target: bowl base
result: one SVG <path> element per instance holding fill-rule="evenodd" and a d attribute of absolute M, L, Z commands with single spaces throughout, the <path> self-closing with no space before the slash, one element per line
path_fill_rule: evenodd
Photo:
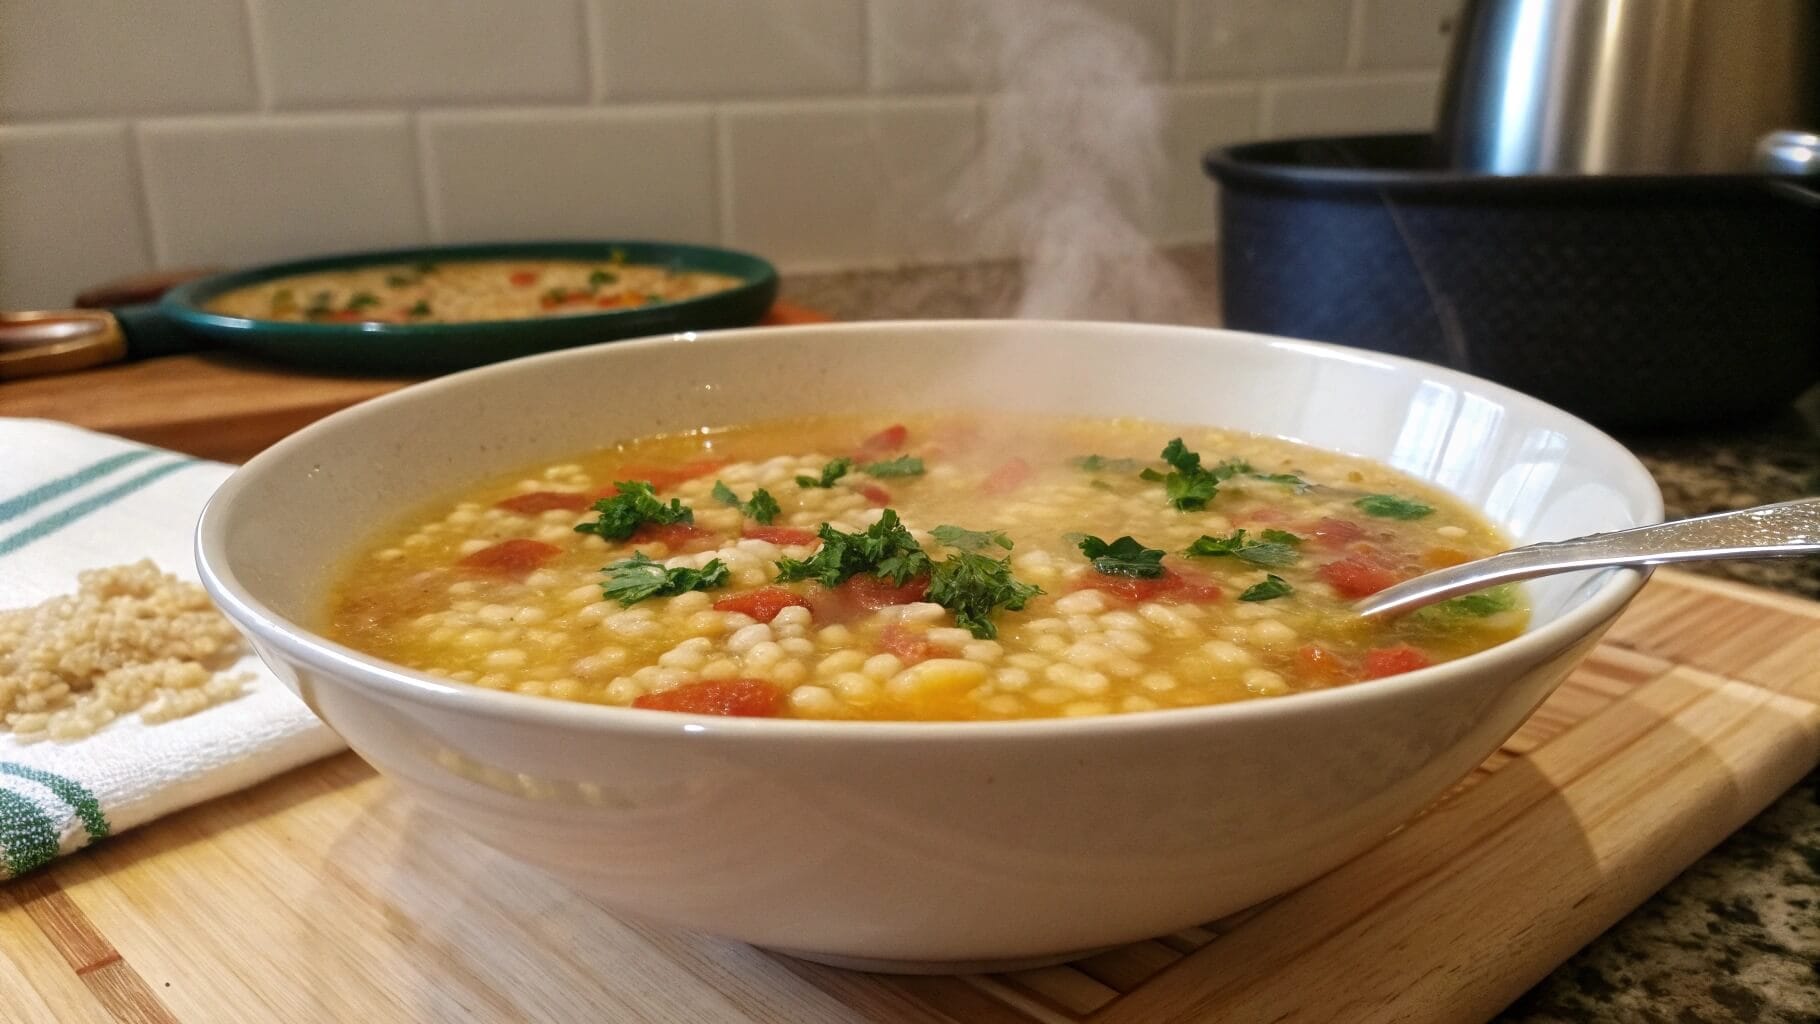
<path fill-rule="evenodd" d="M 960 975 L 997 973 L 1042 968 L 1090 957 L 1118 947 L 1105 946 L 1040 956 L 971 960 L 905 960 L 856 957 L 775 947 L 766 947 L 772 952 L 836 968 L 873 973 L 920 975 Z"/>

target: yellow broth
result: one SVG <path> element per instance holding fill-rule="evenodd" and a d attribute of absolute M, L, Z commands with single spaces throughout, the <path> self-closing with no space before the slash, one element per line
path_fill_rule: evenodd
<path fill-rule="evenodd" d="M 598 313 L 696 297 L 737 287 L 741 281 L 731 276 L 612 261 L 543 260 L 472 260 L 447 262 L 367 266 L 282 277 L 226 292 L 206 304 L 211 312 L 252 319 L 300 322 L 456 323 Z"/>
<path fill-rule="evenodd" d="M 1465 504 L 1406 476 L 1366 460 L 1236 432 L 1122 420 L 949 416 L 797 419 L 636 440 L 492 481 L 415 516 L 352 560 L 334 591 L 326 629 L 333 638 L 394 662 L 481 687 L 588 702 L 702 712 L 861 720 L 1011 719 L 1146 711 L 1282 695 L 1393 674 L 1477 652 L 1521 633 L 1528 615 L 1514 589 L 1485 593 L 1389 622 L 1367 622 L 1347 611 L 1351 599 L 1423 570 L 1500 551 L 1506 542 Z M 779 583 L 780 559 L 815 562 L 823 523 L 844 536 L 874 528 L 889 508 L 934 565 L 963 555 L 931 533 L 943 525 L 1003 534 L 1011 549 L 986 541 L 978 556 L 1006 564 L 1014 583 L 1041 588 L 1019 611 L 1000 606 L 965 629 L 927 587 L 928 567 L 901 587 L 867 569 L 831 589 L 812 579 Z M 653 482 L 658 502 L 689 508 L 693 522 L 641 526 L 623 542 L 576 530 L 604 519 L 592 505 L 627 480 Z M 628 603 L 606 597 L 604 568 L 637 553 L 662 563 L 652 571 L 725 569 L 718 586 Z M 1179 436 L 1219 481 L 1205 507 L 1177 507 L 1160 450 Z M 1091 562 L 1080 546 L 1086 536 L 1165 553 L 1158 563 Z M 769 526 L 713 495 L 718 482 L 745 503 L 762 487 L 779 507 Z M 843 456 L 854 466 L 825 487 L 802 485 Z M 919 475 L 873 476 L 910 467 L 902 457 L 921 459 Z"/>

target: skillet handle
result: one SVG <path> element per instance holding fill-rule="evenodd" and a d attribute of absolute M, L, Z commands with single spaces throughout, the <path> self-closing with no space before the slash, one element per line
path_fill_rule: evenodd
<path fill-rule="evenodd" d="M 107 310 L 82 309 L 0 312 L 0 381 L 83 370 L 115 362 L 200 350 L 203 346 L 196 337 L 185 332 L 161 314 L 156 305 L 142 304 Z"/>

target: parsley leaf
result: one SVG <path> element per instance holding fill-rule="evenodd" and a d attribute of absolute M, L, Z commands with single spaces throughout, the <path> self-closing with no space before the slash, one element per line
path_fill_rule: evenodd
<path fill-rule="evenodd" d="M 915 476 L 924 474 L 924 463 L 921 458 L 905 455 L 893 459 L 871 463 L 863 468 L 864 472 L 873 477 L 883 478 Z"/>
<path fill-rule="evenodd" d="M 1117 473 L 1132 472 L 1138 470 L 1141 464 L 1139 460 L 1128 458 L 1110 458 L 1096 453 L 1071 459 L 1071 463 L 1075 468 L 1088 472 L 1106 472 Z"/>
<path fill-rule="evenodd" d="M 1287 486 L 1296 494 L 1303 494 L 1312 489 L 1314 485 L 1296 474 L 1290 473 L 1249 473 L 1251 478 Z"/>
<path fill-rule="evenodd" d="M 1204 535 L 1195 541 L 1186 551 L 1189 556 L 1204 557 L 1233 556 L 1257 566 L 1281 567 L 1293 564 L 1300 559 L 1293 545 L 1300 543 L 1300 539 L 1281 531 L 1265 531 L 1266 541 L 1259 542 L 1248 539 L 1243 528 L 1222 539 Z M 1273 534 L 1279 537 L 1289 537 L 1287 542 L 1272 538 Z"/>
<path fill-rule="evenodd" d="M 616 600 L 625 607 L 653 597 L 672 597 L 691 591 L 712 589 L 726 585 L 730 575 L 727 566 L 718 559 L 711 560 L 698 570 L 684 567 L 669 568 L 637 551 L 631 557 L 614 562 L 603 568 L 608 577 L 602 584 L 604 597 Z"/>
<path fill-rule="evenodd" d="M 362 291 L 356 293 L 349 298 L 346 305 L 347 311 L 356 311 L 380 305 L 380 299 L 370 292 Z"/>
<path fill-rule="evenodd" d="M 1013 543 L 1006 534 L 1000 531 L 974 531 L 951 525 L 939 525 L 929 532 L 939 543 L 965 551 L 981 551 L 992 545 L 996 545 L 1006 550 L 1013 549 Z"/>
<path fill-rule="evenodd" d="M 781 510 L 775 499 L 763 488 L 756 489 L 749 501 L 741 502 L 737 495 L 721 481 L 717 479 L 711 492 L 712 497 L 726 505 L 737 509 L 746 517 L 769 526 Z"/>
<path fill-rule="evenodd" d="M 431 315 L 431 308 L 427 300 L 421 298 L 406 312 L 413 317 L 426 317 Z"/>
<path fill-rule="evenodd" d="M 1373 494 L 1356 500 L 1353 504 L 1367 514 L 1376 517 L 1403 520 L 1413 520 L 1425 517 L 1433 513 L 1434 509 L 1430 506 L 1420 502 L 1391 495 Z"/>
<path fill-rule="evenodd" d="M 1251 472 L 1250 464 L 1237 460 L 1229 460 L 1209 469 L 1202 466 L 1200 455 L 1187 449 L 1180 437 L 1170 440 L 1159 457 L 1171 466 L 1173 471 L 1165 475 L 1153 469 L 1146 469 L 1139 475 L 1142 480 L 1164 482 L 1167 501 L 1180 511 L 1202 510 L 1216 494 L 1220 483 L 1238 474 Z"/>
<path fill-rule="evenodd" d="M 603 269 L 595 268 L 590 274 L 587 280 L 590 289 L 597 289 L 603 285 L 617 283 L 617 276 Z"/>
<path fill-rule="evenodd" d="M 645 481 L 622 481 L 615 484 L 617 492 L 614 496 L 597 500 L 592 507 L 599 517 L 594 521 L 574 526 L 576 532 L 595 534 L 611 541 L 621 541 L 631 537 L 638 527 L 648 522 L 661 525 L 693 522 L 693 511 L 674 498 L 667 506 L 656 498 L 654 485 Z"/>
<path fill-rule="evenodd" d="M 1262 538 L 1267 542 L 1284 544 L 1294 547 L 1300 546 L 1303 540 L 1300 536 L 1290 532 L 1276 529 L 1267 529 L 1261 532 Z"/>
<path fill-rule="evenodd" d="M 393 272 L 387 275 L 384 280 L 387 286 L 393 288 L 401 288 L 419 283 L 420 278 L 414 275 Z"/>
<path fill-rule="evenodd" d="M 779 582 L 814 580 L 831 589 L 856 575 L 868 572 L 879 578 L 890 578 L 898 587 L 930 570 L 931 562 L 913 536 L 902 524 L 894 510 L 886 508 L 878 521 L 861 533 L 844 533 L 825 522 L 817 530 L 823 545 L 809 559 L 780 558 L 777 563 Z"/>
<path fill-rule="evenodd" d="M 946 559 L 933 567 L 927 599 L 944 607 L 954 614 L 957 625 L 967 629 L 977 639 L 993 639 L 999 634 L 990 616 L 996 609 L 1002 607 L 1012 611 L 1022 610 L 1030 599 L 1042 593 L 1041 588 L 1018 581 L 1012 574 L 1010 558 L 995 559 L 970 550 Z"/>
<path fill-rule="evenodd" d="M 1496 586 L 1438 603 L 1432 607 L 1434 611 L 1459 616 L 1484 617 L 1510 610 L 1515 607 L 1517 598 L 1515 588 L 1509 585 Z"/>
<path fill-rule="evenodd" d="M 799 486 L 805 488 L 829 488 L 851 470 L 852 460 L 846 457 L 837 457 L 829 462 L 822 468 L 819 478 L 806 475 L 798 475 L 795 479 Z"/>
<path fill-rule="evenodd" d="M 1280 577 L 1274 574 L 1267 574 L 1266 580 L 1247 588 L 1239 597 L 1239 601 L 1254 602 L 1270 600 L 1286 596 L 1293 593 L 1293 588 Z"/>
<path fill-rule="evenodd" d="M 1161 577 L 1165 571 L 1161 563 L 1164 552 L 1159 549 L 1149 549 L 1130 536 L 1122 536 L 1109 543 L 1096 536 L 1086 536 L 1078 542 L 1079 549 L 1090 561 L 1094 569 L 1103 574 L 1147 578 Z"/>

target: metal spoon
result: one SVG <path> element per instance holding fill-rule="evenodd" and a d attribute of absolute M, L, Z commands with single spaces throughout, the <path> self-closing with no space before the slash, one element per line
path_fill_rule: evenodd
<path fill-rule="evenodd" d="M 1554 542 L 1526 545 L 1486 558 L 1438 570 L 1395 585 L 1358 601 L 1353 609 L 1362 616 L 1377 616 L 1408 611 L 1498 584 L 1577 570 L 1625 566 L 1650 566 L 1676 562 L 1820 554 L 1820 498 L 1809 498 Z"/>

